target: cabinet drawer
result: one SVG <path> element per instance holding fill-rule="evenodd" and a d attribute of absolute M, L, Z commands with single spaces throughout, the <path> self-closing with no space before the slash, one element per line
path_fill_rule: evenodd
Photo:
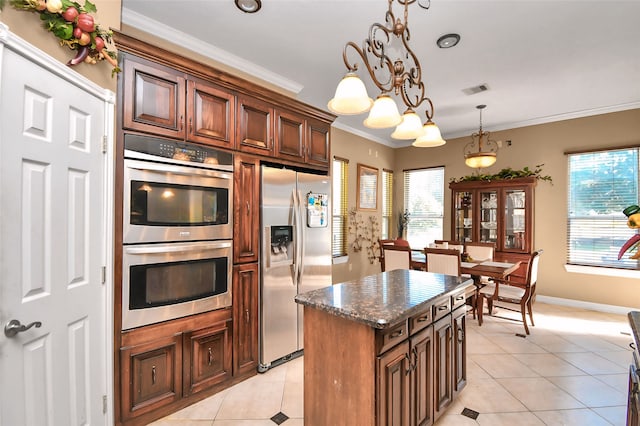
<path fill-rule="evenodd" d="M 432 306 L 429 306 L 426 310 L 409 318 L 409 334 L 413 336 L 416 332 L 421 330 L 429 325 L 433 322 L 433 317 Z"/>
<path fill-rule="evenodd" d="M 378 330 L 376 337 L 376 342 L 377 354 L 381 354 L 394 346 L 408 338 L 408 331 L 407 322 L 405 321 L 397 325 L 388 329 L 382 330 Z"/>
<path fill-rule="evenodd" d="M 433 308 L 433 322 L 445 316 L 451 312 L 451 305 L 452 297 L 448 296 L 445 298 L 440 299 L 434 303 Z"/>
<path fill-rule="evenodd" d="M 456 293 L 451 296 L 451 309 L 453 310 L 465 304 L 466 299 L 466 295 L 464 290 L 461 291 Z"/>

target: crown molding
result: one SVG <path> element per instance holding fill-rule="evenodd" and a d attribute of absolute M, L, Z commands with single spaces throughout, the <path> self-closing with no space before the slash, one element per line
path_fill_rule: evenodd
<path fill-rule="evenodd" d="M 229 52 L 202 41 L 143 15 L 127 8 L 122 8 L 121 22 L 175 44 L 182 46 L 186 49 L 210 58 L 221 63 L 239 70 L 283 89 L 296 95 L 300 93 L 304 86 L 298 82 L 288 79 L 283 76 L 237 56 Z"/>

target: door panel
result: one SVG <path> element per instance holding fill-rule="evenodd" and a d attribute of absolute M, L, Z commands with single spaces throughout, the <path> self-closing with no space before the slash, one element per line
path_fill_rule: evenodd
<path fill-rule="evenodd" d="M 3 328 L 12 318 L 26 325 L 39 320 L 40 324 L 9 338 L 0 332 L 0 424 L 14 425 L 106 424 L 102 400 L 106 392 L 106 376 L 107 366 L 105 292 L 101 277 L 106 251 L 104 209 L 104 157 L 102 149 L 107 103 L 74 83 L 78 77 L 62 78 L 9 49 L 4 49 L 0 85 L 0 162 L 0 269 L 4 270 L 0 290 L 0 324 Z M 58 74 L 71 73 L 65 69 Z"/>

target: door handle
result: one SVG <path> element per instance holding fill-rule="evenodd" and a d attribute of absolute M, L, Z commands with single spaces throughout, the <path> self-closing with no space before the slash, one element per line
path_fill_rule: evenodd
<path fill-rule="evenodd" d="M 33 322 L 25 326 L 21 324 L 19 320 L 12 319 L 5 325 L 4 329 L 4 333 L 6 337 L 11 338 L 17 335 L 18 333 L 23 332 L 35 326 L 37 328 L 41 327 L 42 323 L 39 321 Z"/>

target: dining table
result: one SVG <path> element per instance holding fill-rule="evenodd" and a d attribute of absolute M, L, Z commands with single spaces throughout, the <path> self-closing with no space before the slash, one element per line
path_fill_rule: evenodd
<path fill-rule="evenodd" d="M 473 280 L 475 286 L 475 290 L 470 301 L 470 305 L 475 308 L 479 290 L 483 285 L 481 279 L 483 277 L 495 278 L 505 280 L 520 267 L 522 261 L 506 261 L 480 260 L 475 260 L 471 261 L 465 261 L 461 262 L 461 274 L 465 274 L 470 275 Z M 427 269 L 425 252 L 421 250 L 412 249 L 411 256 L 411 268 L 426 271 Z M 475 317 L 475 309 L 473 312 Z"/>

